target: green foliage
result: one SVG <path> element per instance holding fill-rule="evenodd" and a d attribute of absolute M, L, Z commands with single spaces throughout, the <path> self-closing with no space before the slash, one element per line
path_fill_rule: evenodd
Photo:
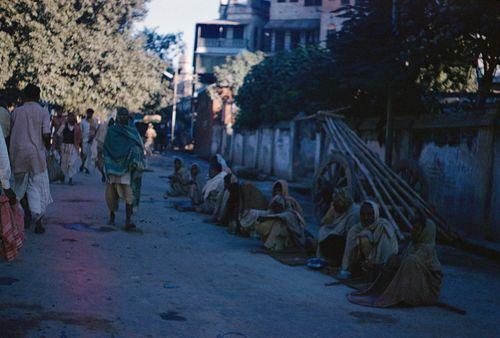
<path fill-rule="evenodd" d="M 120 105 L 136 111 L 146 106 L 156 106 L 161 99 L 165 105 L 172 96 L 166 85 L 162 84 L 161 73 L 169 64 L 154 53 L 146 51 L 145 42 L 141 36 L 133 36 L 131 29 L 134 22 L 144 16 L 146 0 L 46 0 L 36 1 L 14 0 L 0 0 L 0 60 L 2 64 L 0 72 L 0 90 L 24 87 L 27 82 L 35 82 L 41 87 L 43 99 L 62 106 L 67 110 L 81 111 L 90 106 L 105 110 Z"/>
<path fill-rule="evenodd" d="M 335 85 L 333 73 L 334 69 L 332 60 L 328 51 L 318 47 L 302 47 L 291 51 L 282 52 L 267 57 L 260 63 L 254 66 L 245 79 L 236 99 L 240 112 L 237 118 L 237 124 L 244 127 L 255 127 L 261 123 L 272 123 L 292 119 L 299 113 L 313 114 L 322 109 L 330 109 L 334 104 Z"/>
<path fill-rule="evenodd" d="M 480 96 L 484 97 L 490 94 L 494 75 L 500 63 L 500 33 L 499 24 L 500 2 L 489 0 L 480 1 L 474 0 L 443 0 L 437 1 L 415 0 L 405 0 L 400 2 L 401 10 L 401 28 L 405 41 L 406 50 L 412 51 L 408 55 L 414 64 L 419 65 L 423 73 L 420 77 L 430 79 L 423 84 L 436 84 L 438 87 L 427 86 L 427 88 L 447 91 L 455 90 L 476 91 L 478 86 L 471 85 L 471 69 L 480 69 L 482 74 L 479 83 Z M 442 78 L 453 81 L 440 82 Z"/>
<path fill-rule="evenodd" d="M 234 57 L 228 57 L 226 64 L 214 67 L 214 73 L 217 80 L 217 86 L 222 87 L 227 87 L 231 89 L 234 95 L 238 95 L 240 89 L 244 82 L 245 78 L 254 66 L 262 62 L 265 58 L 265 54 L 261 52 L 257 52 L 253 53 L 248 51 L 243 51 L 243 52 Z"/>
<path fill-rule="evenodd" d="M 184 47 L 182 43 L 182 33 L 174 34 L 159 34 L 153 29 L 146 28 L 140 33 L 139 37 L 144 40 L 144 49 L 155 54 L 162 60 L 168 62 L 175 56 L 181 52 Z"/>

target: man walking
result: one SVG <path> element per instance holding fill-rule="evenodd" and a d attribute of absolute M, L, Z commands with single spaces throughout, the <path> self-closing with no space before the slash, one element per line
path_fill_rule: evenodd
<path fill-rule="evenodd" d="M 81 122 L 82 138 L 82 167 L 84 171 L 88 174 L 93 167 L 92 158 L 92 143 L 97 131 L 98 126 L 97 121 L 93 118 L 94 110 L 89 108 L 86 112 L 86 118 Z"/>
<path fill-rule="evenodd" d="M 120 107 L 117 110 L 117 123 L 108 129 L 104 143 L 104 166 L 107 178 L 106 197 L 107 205 L 110 211 L 109 225 L 115 225 L 115 212 L 117 211 L 120 199 L 125 200 L 126 208 L 126 214 L 125 231 L 132 231 L 137 229 L 132 220 L 134 208 L 138 207 L 140 198 L 142 178 L 142 173 L 146 166 L 145 160 L 143 143 L 139 133 L 135 127 L 129 124 L 130 120 L 130 114 L 126 108 Z"/>
<path fill-rule="evenodd" d="M 25 227 L 28 229 L 33 219 L 36 224 L 35 233 L 40 234 L 45 232 L 43 225 L 43 218 L 47 207 L 52 201 L 46 164 L 46 152 L 50 147 L 50 139 L 51 129 L 49 112 L 38 103 L 40 99 L 40 89 L 31 83 L 24 88 L 24 104 L 13 111 L 10 146 L 11 164 L 14 177 L 14 184 L 13 189 L 19 198 L 24 211 Z"/>

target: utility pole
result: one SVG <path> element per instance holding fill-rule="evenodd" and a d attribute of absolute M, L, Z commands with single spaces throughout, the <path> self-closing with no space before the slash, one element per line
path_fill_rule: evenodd
<path fill-rule="evenodd" d="M 388 166 L 392 166 L 393 159 L 394 137 L 393 112 L 393 84 L 389 83 L 387 94 L 386 119 L 385 151 L 385 162 Z M 392 29 L 392 34 L 397 37 L 398 33 L 398 17 L 397 0 L 392 0 L 392 9 L 391 13 Z"/>
<path fill-rule="evenodd" d="M 175 72 L 173 75 L 173 84 L 174 88 L 173 101 L 172 120 L 171 121 L 171 144 L 173 145 L 175 137 L 175 132 L 177 103 L 177 92 L 178 72 L 178 67 L 175 68 Z"/>

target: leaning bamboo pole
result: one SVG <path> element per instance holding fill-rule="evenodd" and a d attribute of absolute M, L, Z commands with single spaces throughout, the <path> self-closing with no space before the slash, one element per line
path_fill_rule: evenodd
<path fill-rule="evenodd" d="M 338 120 L 344 127 L 343 129 L 349 132 L 353 136 L 352 138 L 357 141 L 366 152 L 371 155 L 374 163 L 381 167 L 384 172 L 384 176 L 391 178 L 395 181 L 393 185 L 406 200 L 412 205 L 414 209 L 419 211 L 431 218 L 436 224 L 438 228 L 438 232 L 447 240 L 450 241 L 458 239 L 458 236 L 447 226 L 445 221 L 441 218 L 428 206 L 427 202 L 422 199 L 420 195 L 411 188 L 406 181 L 405 181 L 383 162 L 378 159 L 357 135 L 354 131 L 353 131 L 342 121 Z M 407 208 L 409 212 L 413 212 L 411 208 Z"/>
<path fill-rule="evenodd" d="M 381 174 L 377 167 L 370 161 L 364 152 L 359 146 L 352 138 L 345 134 L 345 130 L 339 126 L 336 126 L 337 130 L 339 134 L 344 136 L 347 142 L 351 142 L 352 146 L 362 160 L 368 167 L 368 168 L 374 177 L 375 181 L 386 197 L 390 204 L 393 209 L 399 217 L 403 222 L 406 227 L 407 232 L 411 232 L 413 226 L 401 210 L 401 209 L 394 199 L 397 199 L 399 203 L 403 204 L 403 208 L 407 209 L 408 206 L 402 199 L 394 190 L 393 186 L 386 180 L 383 174 Z M 337 123 L 332 123 L 335 125 Z"/>
<path fill-rule="evenodd" d="M 372 189 L 375 196 L 384 213 L 394 227 L 396 233 L 400 239 L 403 239 L 404 237 L 397 225 L 396 221 L 395 221 L 379 191 L 376 187 L 373 181 L 372 177 L 367 169 L 363 163 L 358 159 L 356 155 L 339 135 L 335 133 L 335 127 L 331 119 L 327 119 L 328 128 L 330 129 L 330 133 L 337 136 L 340 143 L 343 145 L 344 149 L 348 154 L 355 162 L 358 166 L 360 170 L 367 180 L 369 184 Z"/>
<path fill-rule="evenodd" d="M 356 180 L 358 188 L 365 199 L 368 196 L 373 198 L 379 203 L 384 214 L 394 226 L 397 234 L 400 239 L 404 237 L 403 232 L 407 234 L 413 227 L 410 218 L 415 215 L 416 210 L 428 216 L 436 223 L 439 233 L 445 240 L 450 241 L 459 238 L 446 224 L 442 218 L 437 215 L 423 198 L 405 181 L 377 157 L 359 137 L 339 116 L 323 115 L 323 125 L 332 142 L 336 145 L 339 151 L 352 159 L 355 165 L 368 184 L 366 188 L 361 184 L 360 180 Z M 396 219 L 400 220 L 403 224 L 397 224 Z M 406 231 L 402 231 L 401 225 Z"/>

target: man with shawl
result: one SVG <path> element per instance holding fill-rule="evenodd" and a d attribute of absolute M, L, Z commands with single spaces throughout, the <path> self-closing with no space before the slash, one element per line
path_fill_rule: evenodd
<path fill-rule="evenodd" d="M 190 178 L 189 174 L 184 166 L 184 161 L 178 157 L 174 157 L 174 172 L 169 178 L 169 185 L 165 194 L 164 197 L 166 199 L 169 197 L 187 196 L 189 192 L 189 188 Z"/>
<path fill-rule="evenodd" d="M 104 159 L 104 166 L 107 178 L 106 196 L 106 200 L 110 213 L 110 218 L 109 223 L 114 225 L 115 219 L 115 212 L 117 211 L 120 199 L 125 200 L 126 208 L 126 214 L 125 231 L 133 231 L 136 227 L 132 222 L 133 209 L 138 207 L 140 199 L 142 179 L 142 173 L 146 166 L 145 162 L 144 149 L 143 143 L 139 133 L 135 127 L 129 124 L 130 118 L 130 114 L 126 108 L 120 107 L 117 110 L 117 123 L 108 129 L 104 143 L 103 151 Z"/>
<path fill-rule="evenodd" d="M 207 214 L 214 215 L 217 205 L 219 194 L 224 191 L 224 179 L 227 174 L 223 169 L 221 164 L 217 162 L 218 163 L 211 163 L 209 170 L 209 179 L 202 190 L 203 202 L 200 206 L 196 208 L 196 211 L 201 212 Z"/>
<path fill-rule="evenodd" d="M 306 243 L 305 228 L 305 222 L 303 218 L 282 195 L 278 194 L 272 200 L 269 206 L 269 209 L 264 211 L 254 210 L 252 214 L 256 216 L 256 220 L 250 224 L 243 222 L 241 227 L 253 227 L 263 242 L 267 250 L 274 251 L 282 251 L 288 249 L 303 249 Z"/>
<path fill-rule="evenodd" d="M 110 117 L 108 123 L 101 123 L 98 129 L 92 145 L 93 151 L 92 149 L 93 159 L 97 168 L 101 174 L 101 180 L 104 184 L 106 182 L 106 178 L 104 170 L 104 144 L 107 133 L 108 128 L 114 125 L 114 119 Z"/>
<path fill-rule="evenodd" d="M 227 226 L 228 233 L 247 235 L 247 233 L 242 231 L 240 224 L 240 220 L 243 214 L 249 210 L 266 210 L 269 203 L 260 190 L 250 182 L 240 183 L 234 178 L 228 185 L 225 194 L 222 207 L 217 219 L 218 223 L 222 226 Z"/>
<path fill-rule="evenodd" d="M 14 175 L 14 182 L 13 189 L 19 198 L 24 211 L 25 228 L 30 226 L 32 220 L 36 222 L 35 233 L 40 234 L 44 233 L 43 218 L 47 207 L 52 201 L 46 161 L 46 153 L 50 148 L 51 129 L 49 112 L 39 104 L 40 98 L 40 90 L 36 85 L 28 84 L 24 90 L 25 103 L 13 111 L 10 148 L 12 171 Z"/>
<path fill-rule="evenodd" d="M 366 201 L 362 203 L 360 211 L 360 224 L 351 228 L 348 233 L 342 266 L 342 271 L 340 277 L 349 277 L 348 269 L 351 272 L 362 268 L 370 274 L 375 273 L 387 262 L 390 257 L 398 254 L 398 241 L 394 226 L 389 221 L 384 218 L 380 217 L 380 209 L 377 203 L 370 201 Z"/>
<path fill-rule="evenodd" d="M 347 188 L 341 188 L 334 191 L 332 195 L 332 203 L 330 208 L 321 221 L 322 226 L 319 231 L 318 238 L 317 257 L 326 259 L 334 266 L 338 266 L 342 260 L 346 245 L 346 240 L 349 230 L 360 223 L 360 208 L 358 204 L 354 202 L 352 195 L 351 190 Z"/>
<path fill-rule="evenodd" d="M 438 303 L 441 286 L 442 276 L 441 266 L 436 254 L 436 225 L 431 220 L 420 214 L 412 220 L 414 225 L 411 242 L 402 257 L 399 267 L 387 265 L 372 286 L 367 290 L 349 295 L 348 299 L 353 303 L 367 306 L 382 307 L 389 307 L 399 305 L 413 306 L 432 305 Z"/>
<path fill-rule="evenodd" d="M 75 115 L 71 112 L 68 116 L 66 121 L 62 123 L 57 133 L 58 136 L 61 140 L 61 168 L 65 176 L 65 180 L 68 179 L 68 183 L 72 185 L 73 177 L 78 173 L 81 163 L 79 151 L 82 141 L 82 133 L 80 127 L 77 123 Z"/>

